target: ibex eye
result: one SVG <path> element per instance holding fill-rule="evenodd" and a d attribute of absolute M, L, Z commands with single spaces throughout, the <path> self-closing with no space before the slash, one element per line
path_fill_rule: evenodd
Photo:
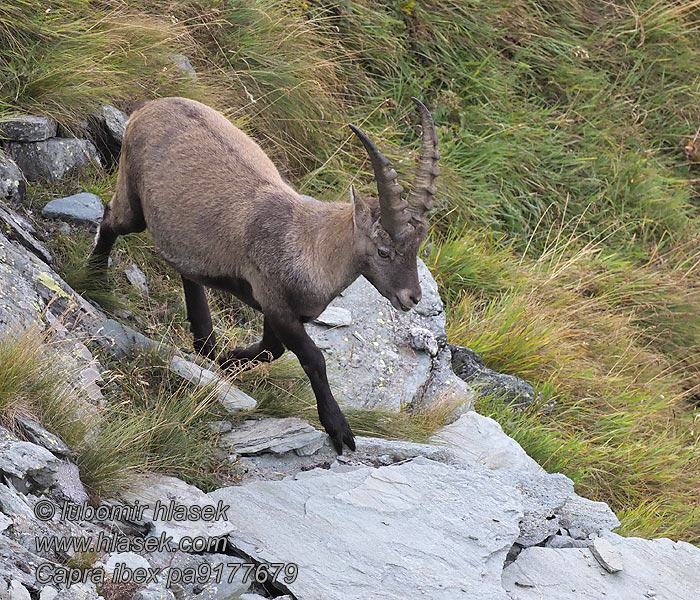
<path fill-rule="evenodd" d="M 380 257 L 385 258 L 389 258 L 390 254 L 390 251 L 384 248 L 378 248 L 378 253 Z"/>

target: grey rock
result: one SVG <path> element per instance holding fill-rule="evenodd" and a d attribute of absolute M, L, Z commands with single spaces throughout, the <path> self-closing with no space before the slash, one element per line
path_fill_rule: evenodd
<path fill-rule="evenodd" d="M 654 590 L 662 598 L 678 600 L 694 600 L 700 597 L 700 549 L 684 542 L 676 542 L 666 539 L 645 540 L 637 538 L 626 538 L 609 533 L 604 536 L 621 555 L 625 565 L 624 571 L 611 574 L 599 565 L 589 550 L 576 548 L 562 549 L 535 547 L 524 549 L 514 562 L 503 570 L 502 584 L 512 600 L 539 600 L 544 597 L 560 600 L 627 600 L 644 597 L 649 590 Z"/>
<path fill-rule="evenodd" d="M 147 278 L 143 272 L 136 264 L 132 263 L 124 271 L 128 281 L 140 294 L 147 295 L 148 291 Z"/>
<path fill-rule="evenodd" d="M 298 452 L 291 452 L 283 454 L 264 454 L 231 458 L 234 470 L 243 482 L 259 480 L 278 480 L 288 477 L 297 477 L 320 473 L 328 469 L 338 472 L 369 466 L 377 467 L 390 465 L 406 461 L 419 456 L 446 463 L 454 461 L 454 455 L 450 450 L 438 446 L 401 441 L 387 440 L 379 438 L 356 436 L 356 451 L 346 455 L 338 456 L 326 436 L 320 449 L 309 455 L 302 455 Z"/>
<path fill-rule="evenodd" d="M 573 494 L 558 512 L 560 525 L 568 530 L 572 537 L 583 539 L 605 532 L 613 530 L 620 526 L 620 521 L 606 503 L 593 501 Z"/>
<path fill-rule="evenodd" d="M 66 222 L 60 222 L 56 225 L 56 229 L 59 233 L 63 235 L 67 235 L 71 234 L 72 230 L 72 228 L 70 224 Z"/>
<path fill-rule="evenodd" d="M 522 492 L 524 517 L 519 524 L 521 533 L 517 541 L 522 546 L 527 547 L 541 543 L 559 531 L 560 527 L 559 513 L 568 500 L 575 495 L 573 482 L 562 474 L 552 474 L 543 473 L 534 476 L 530 475 L 523 476 L 520 474 L 506 479 Z"/>
<path fill-rule="evenodd" d="M 482 464 L 489 469 L 536 475 L 544 473 L 542 467 L 528 455 L 516 441 L 506 435 L 499 424 L 493 419 L 480 415 L 474 411 L 469 411 L 464 414 L 455 422 L 444 427 L 431 438 L 431 443 L 443 445 L 449 447 L 460 459 L 470 463 Z"/>
<path fill-rule="evenodd" d="M 10 517 L 20 516 L 24 518 L 33 518 L 33 514 L 32 510 L 27 503 L 17 492 L 13 487 L 0 483 L 0 510 L 5 514 Z"/>
<path fill-rule="evenodd" d="M 180 72 L 186 75 L 194 82 L 198 81 L 197 80 L 196 72 L 190 61 L 188 57 L 182 54 L 176 53 L 171 56 L 173 63 Z"/>
<path fill-rule="evenodd" d="M 102 104 L 96 113 L 90 116 L 88 123 L 88 129 L 100 155 L 105 164 L 109 165 L 117 163 L 123 139 L 128 118 L 123 112 L 112 106 L 107 104 Z"/>
<path fill-rule="evenodd" d="M 16 116 L 17 117 L 3 118 L 0 121 L 0 138 L 4 138 L 11 141 L 28 142 L 42 141 L 55 136 L 57 131 L 57 123 L 52 119 L 46 117 L 26 115 Z"/>
<path fill-rule="evenodd" d="M 48 202 L 42 211 L 42 216 L 46 218 L 62 219 L 77 223 L 88 224 L 94 226 L 99 225 L 104 213 L 104 205 L 100 197 L 94 194 L 83 192 L 66 197 L 54 199 Z"/>
<path fill-rule="evenodd" d="M 227 433 L 231 431 L 233 427 L 232 422 L 223 420 L 225 421 L 217 421 L 209 423 L 209 427 L 212 432 L 220 434 Z"/>
<path fill-rule="evenodd" d="M 0 512 L 0 533 L 1 533 L 13 524 L 13 519 L 4 514 L 5 513 Z"/>
<path fill-rule="evenodd" d="M 457 375 L 472 386 L 479 397 L 492 396 L 501 397 L 505 403 L 515 402 L 520 405 L 526 406 L 530 404 L 536 399 L 537 395 L 533 387 L 523 380 L 513 376 L 496 372 L 486 367 L 480 356 L 470 349 L 451 345 L 452 357 L 452 367 Z"/>
<path fill-rule="evenodd" d="M 7 151 L 20 168 L 27 180 L 50 182 L 60 180 L 69 173 L 91 163 L 101 164 L 96 148 L 89 140 L 69 138 L 51 138 L 44 141 L 32 142 L 10 142 L 7 146 Z"/>
<path fill-rule="evenodd" d="M 0 150 L 0 199 L 5 199 L 15 203 L 21 203 L 26 195 L 26 183 L 23 175 L 20 169 L 13 160 Z"/>
<path fill-rule="evenodd" d="M 25 437 L 31 442 L 45 448 L 57 456 L 62 457 L 70 456 L 72 452 L 71 450 L 60 437 L 48 431 L 38 423 L 30 419 L 22 417 L 16 417 L 16 421 Z"/>
<path fill-rule="evenodd" d="M 439 349 L 438 341 L 430 330 L 420 327 L 412 327 L 409 331 L 409 343 L 414 350 L 423 351 L 433 357 L 437 356 Z"/>
<path fill-rule="evenodd" d="M 0 534 L 0 582 L 4 580 L 8 581 L 12 580 L 16 580 L 29 589 L 34 589 L 36 585 L 35 573 L 37 568 L 43 563 L 56 564 L 45 558 L 40 557 L 26 550 L 23 546 L 4 535 Z"/>
<path fill-rule="evenodd" d="M 154 507 L 157 501 L 166 506 L 172 501 L 182 505 L 216 506 L 217 502 L 213 500 L 196 487 L 192 486 L 177 478 L 160 475 L 145 475 L 128 490 L 121 493 L 119 499 L 124 502 L 133 502 L 137 500 L 142 504 L 148 504 L 149 508 L 143 512 L 143 522 L 149 529 L 149 534 L 158 537 L 163 533 L 173 537 L 173 542 L 177 544 L 184 535 L 192 537 L 199 536 L 211 537 L 228 534 L 229 529 L 228 523 L 224 520 L 214 521 L 197 520 L 169 521 L 159 517 L 163 515 L 154 515 Z"/>
<path fill-rule="evenodd" d="M 150 582 L 146 587 L 139 590 L 132 596 L 131 600 L 176 600 L 175 596 L 171 590 L 167 588 L 163 582 L 154 583 Z"/>
<path fill-rule="evenodd" d="M 168 356 L 169 348 L 149 338 L 129 327 L 112 319 L 106 319 L 94 323 L 90 329 L 90 334 L 101 347 L 117 358 L 131 357 L 138 353 L 154 352 L 160 356 Z"/>
<path fill-rule="evenodd" d="M 242 559 L 232 556 L 213 553 L 202 555 L 196 555 L 181 553 L 176 553 L 172 559 L 168 569 L 163 570 L 162 579 L 167 580 L 171 569 L 181 572 L 186 569 L 201 569 L 206 565 L 212 570 L 222 565 L 220 578 L 212 573 L 210 580 L 200 584 L 184 583 L 174 585 L 173 589 L 178 600 L 189 600 L 193 598 L 197 600 L 238 600 L 240 596 L 248 591 L 251 585 L 251 575 L 244 583 L 246 568 L 239 568 L 234 574 L 232 565 L 244 563 Z"/>
<path fill-rule="evenodd" d="M 60 590 L 58 594 L 55 598 L 55 600 L 102 600 L 97 591 L 94 584 L 76 583 L 69 588 L 64 590 Z"/>
<path fill-rule="evenodd" d="M 0 427 L 0 472 L 9 477 L 15 487 L 23 491 L 34 490 L 43 490 L 52 486 L 56 480 L 59 464 L 59 460 L 46 449 L 28 442 L 21 441 L 5 428 Z"/>
<path fill-rule="evenodd" d="M 212 386 L 218 400 L 227 411 L 232 413 L 256 408 L 257 403 L 254 399 L 235 386 L 211 371 L 181 357 L 176 355 L 172 357 L 169 366 L 171 370 L 183 378 L 199 387 Z"/>
<path fill-rule="evenodd" d="M 212 386 L 219 401 L 226 410 L 233 413 L 253 409 L 257 405 L 256 401 L 234 385 L 230 383 L 213 372 L 182 356 L 177 349 L 149 338 L 129 327 L 112 319 L 105 319 L 96 323 L 89 329 L 93 338 L 103 348 L 115 357 L 120 358 L 130 357 L 138 353 L 154 353 L 164 360 L 168 360 L 170 369 L 181 377 L 194 384 L 201 387 Z"/>
<path fill-rule="evenodd" d="M 282 588 L 299 600 L 405 599 L 408 589 L 412 596 L 438 599 L 477 598 L 507 600 L 500 581 L 503 562 L 518 533 L 518 522 L 521 516 L 519 493 L 482 468 L 459 469 L 422 458 L 417 458 L 406 463 L 375 469 L 366 467 L 343 473 L 329 471 L 310 477 L 272 482 L 259 482 L 216 490 L 208 495 L 237 508 L 229 514 L 230 542 L 234 548 L 256 561 L 297 563 L 299 568 L 298 579 Z"/>
<path fill-rule="evenodd" d="M 433 360 L 431 373 L 428 382 L 423 388 L 418 408 L 434 408 L 443 410 L 447 422 L 456 420 L 460 415 L 472 410 L 476 396 L 471 386 L 455 375 L 451 366 L 449 348 L 443 347 Z"/>
<path fill-rule="evenodd" d="M 51 586 L 47 586 L 42 588 L 39 596 L 39 600 L 55 600 L 58 594 L 58 590 Z"/>
<path fill-rule="evenodd" d="M 348 310 L 352 316 L 352 325 L 344 327 L 329 328 L 313 323 L 306 324 L 306 330 L 325 354 L 329 381 L 340 406 L 355 408 L 380 408 L 397 411 L 408 405 L 420 405 L 423 391 L 431 378 L 434 356 L 424 351 L 416 351 L 410 344 L 410 330 L 417 327 L 430 331 L 440 347 L 445 345 L 445 315 L 436 284 L 425 264 L 419 260 L 418 270 L 423 294 L 420 303 L 409 313 L 398 313 L 363 276 L 359 278 L 331 303 L 330 307 Z"/>
<path fill-rule="evenodd" d="M 8 590 L 9 596 L 9 600 L 31 600 L 31 596 L 28 590 L 18 581 L 13 579 L 10 582 Z"/>
<path fill-rule="evenodd" d="M 292 417 L 288 418 L 266 418 L 258 420 L 248 420 L 236 427 L 230 432 L 222 435 L 221 442 L 241 455 L 252 455 L 267 452 L 278 454 L 301 450 L 301 455 L 311 454 L 320 448 L 326 436 L 305 421 Z M 316 447 L 313 451 L 309 452 L 309 447 Z"/>
<path fill-rule="evenodd" d="M 568 535 L 562 535 L 558 534 L 550 537 L 545 544 L 546 547 L 557 548 L 586 548 L 590 545 L 588 541 L 576 539 Z"/>
<path fill-rule="evenodd" d="M 522 494 L 524 515 L 520 525 L 521 533 L 517 540 L 520 545 L 527 546 L 538 544 L 555 534 L 563 527 L 578 527 L 587 535 L 601 531 L 609 531 L 619 526 L 619 522 L 607 505 L 590 501 L 575 494 L 572 481 L 562 474 L 548 474 L 531 458 L 524 451 L 516 441 L 506 435 L 496 421 L 471 411 L 464 414 L 455 422 L 445 427 L 431 438 L 431 442 L 447 446 L 458 460 L 471 464 L 477 463 L 495 471 L 505 481 L 519 490 Z"/>
<path fill-rule="evenodd" d="M 341 327 L 350 326 L 352 323 L 352 316 L 350 311 L 344 308 L 339 307 L 329 306 L 314 320 L 314 322 L 329 327 Z"/>
<path fill-rule="evenodd" d="M 56 483 L 52 491 L 55 498 L 59 501 L 67 501 L 75 504 L 79 504 L 89 501 L 89 497 L 81 481 L 79 469 L 75 464 L 66 461 L 62 461 L 58 470 Z"/>
<path fill-rule="evenodd" d="M 51 342 L 44 347 L 48 363 L 64 372 L 66 389 L 79 405 L 86 422 L 95 422 L 89 401 L 95 395 L 102 397 L 98 386 L 94 385 L 94 372 L 92 378 L 84 377 L 86 369 L 92 371 L 98 364 L 78 338 L 86 336 L 90 325 L 105 318 L 99 311 L 73 290 L 35 253 L 7 232 L 7 228 L 2 228 L 0 235 L 0 335 L 9 339 L 28 329 L 40 329 L 49 324 Z M 29 228 L 17 214 L 7 207 L 3 207 L 13 216 L 24 230 L 29 234 Z"/>
<path fill-rule="evenodd" d="M 124 564 L 128 568 L 133 570 L 139 568 L 148 569 L 151 565 L 145 558 L 133 552 L 122 552 L 120 553 L 111 553 L 101 558 L 95 566 L 100 566 L 104 569 L 105 573 L 111 576 L 118 564 Z"/>
<path fill-rule="evenodd" d="M 624 566 L 622 558 L 621 552 L 616 548 L 606 539 L 599 537 L 595 537 L 592 542 L 590 549 L 593 555 L 602 567 L 610 573 L 615 573 L 623 570 Z"/>
<path fill-rule="evenodd" d="M 35 237 L 33 229 L 30 224 L 23 219 L 2 202 L 0 202 L 0 220 L 4 222 L 6 235 L 12 240 L 17 242 L 47 264 L 51 264 L 52 258 L 47 248 Z"/>

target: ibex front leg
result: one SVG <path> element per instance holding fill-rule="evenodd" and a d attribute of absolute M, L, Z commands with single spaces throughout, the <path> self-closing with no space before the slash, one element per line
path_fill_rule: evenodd
<path fill-rule="evenodd" d="M 338 454 L 342 454 L 343 444 L 347 445 L 351 450 L 355 450 L 355 443 L 354 436 L 345 417 L 332 394 L 327 378 L 325 360 L 323 354 L 306 332 L 301 321 L 297 318 L 287 321 L 280 318 L 270 318 L 266 315 L 266 322 L 269 318 L 272 329 L 285 347 L 294 353 L 299 360 L 310 381 L 316 398 L 318 412 L 321 423 L 329 435 Z"/>

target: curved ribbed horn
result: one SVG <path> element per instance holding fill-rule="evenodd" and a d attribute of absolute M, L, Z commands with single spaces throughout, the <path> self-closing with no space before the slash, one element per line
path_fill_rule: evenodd
<path fill-rule="evenodd" d="M 439 172 L 438 162 L 440 154 L 437 148 L 437 134 L 431 114 L 422 102 L 414 97 L 410 98 L 418 107 L 421 113 L 422 122 L 423 138 L 416 175 L 408 197 L 408 209 L 412 216 L 427 224 L 427 214 L 433 207 L 433 197 L 436 192 L 435 182 Z"/>
<path fill-rule="evenodd" d="M 367 135 L 354 125 L 350 124 L 351 129 L 362 142 L 368 154 L 372 164 L 377 185 L 380 208 L 380 219 L 382 227 L 393 237 L 398 237 L 406 229 L 406 225 L 411 216 L 408 210 L 408 203 L 401 196 L 403 189 L 397 181 L 397 174 L 390 162 L 377 148 Z"/>

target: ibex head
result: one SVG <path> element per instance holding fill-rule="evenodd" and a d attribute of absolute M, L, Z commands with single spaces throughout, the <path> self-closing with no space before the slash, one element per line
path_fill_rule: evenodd
<path fill-rule="evenodd" d="M 361 257 L 361 272 L 383 296 L 387 298 L 397 310 L 409 311 L 421 300 L 421 291 L 417 270 L 417 256 L 418 250 L 429 229 L 428 215 L 433 205 L 432 197 L 436 191 L 435 182 L 439 172 L 438 164 L 437 135 L 431 114 L 419 100 L 412 98 L 420 110 L 422 119 L 423 140 L 416 174 L 412 188 L 406 199 L 402 197 L 403 188 L 397 181 L 397 174 L 389 161 L 363 132 L 351 124 L 351 129 L 359 138 L 367 151 L 373 167 L 378 191 L 378 199 L 363 199 L 351 187 L 351 198 L 353 205 L 356 247 Z"/>

